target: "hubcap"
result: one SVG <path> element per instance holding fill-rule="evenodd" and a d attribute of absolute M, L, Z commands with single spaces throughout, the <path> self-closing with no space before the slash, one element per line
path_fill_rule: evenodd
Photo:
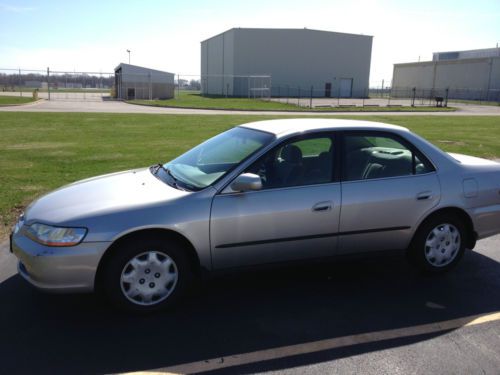
<path fill-rule="evenodd" d="M 178 272 L 176 264 L 169 256 L 162 252 L 156 251 L 148 251 L 140 254 L 131 259 L 125 266 L 122 271 L 120 281 L 122 291 L 125 297 L 130 301 L 135 304 L 146 306 L 155 305 L 166 299 L 172 293 L 176 286 L 178 279 Z"/>
<path fill-rule="evenodd" d="M 428 234 L 425 244 L 425 255 L 426 259 L 432 266 L 441 267 L 448 265 L 455 259 L 459 251 L 461 244 L 461 240 L 460 233 L 456 227 L 451 224 L 444 223 L 437 226 Z"/>

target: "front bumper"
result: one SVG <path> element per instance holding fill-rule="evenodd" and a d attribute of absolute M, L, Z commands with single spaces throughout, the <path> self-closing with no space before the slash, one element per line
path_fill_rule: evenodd
<path fill-rule="evenodd" d="M 109 246 L 111 242 L 99 242 L 83 243 L 70 247 L 50 247 L 39 244 L 26 237 L 21 231 L 11 237 L 11 250 L 19 260 L 18 271 L 21 276 L 37 288 L 51 292 L 93 292 L 96 272 L 100 260 L 105 251 Z"/>

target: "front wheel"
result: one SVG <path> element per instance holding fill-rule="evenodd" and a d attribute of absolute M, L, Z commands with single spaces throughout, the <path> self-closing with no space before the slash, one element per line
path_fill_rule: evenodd
<path fill-rule="evenodd" d="M 464 224 L 454 216 L 450 215 L 439 215 L 424 222 L 418 230 L 408 251 L 410 259 L 422 270 L 429 273 L 442 273 L 447 271 L 454 267 L 459 261 L 463 255 L 467 241 L 467 234 Z"/>
<path fill-rule="evenodd" d="M 145 312 L 157 310 L 169 307 L 175 304 L 180 297 L 185 293 L 192 280 L 192 274 L 190 265 L 182 247 L 175 242 L 156 239 L 143 239 L 129 242 L 119 247 L 107 264 L 104 285 L 106 293 L 113 304 L 122 309 L 139 312 Z"/>

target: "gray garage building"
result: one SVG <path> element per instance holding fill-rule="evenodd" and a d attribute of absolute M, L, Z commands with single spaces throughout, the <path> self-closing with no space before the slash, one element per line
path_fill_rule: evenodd
<path fill-rule="evenodd" d="M 142 67 L 123 63 L 120 63 L 115 69 L 115 83 L 116 97 L 122 99 L 166 99 L 173 98 L 175 86 L 173 73 L 166 72 Z"/>
<path fill-rule="evenodd" d="M 297 96 L 299 86 L 303 95 L 309 95 L 310 89 L 314 87 L 314 96 L 340 97 L 365 97 L 368 92 L 372 43 L 372 36 L 305 29 L 270 29 L 234 28 L 201 42 L 201 81 L 203 94 L 247 97 L 266 90 L 273 96 Z"/>
<path fill-rule="evenodd" d="M 413 88 L 422 91 L 442 96 L 448 88 L 448 98 L 500 101 L 500 48 L 494 48 L 477 50 L 442 52 L 434 52 L 432 61 L 397 64 L 394 65 L 392 90 L 393 96 L 407 96 L 409 91 Z"/>

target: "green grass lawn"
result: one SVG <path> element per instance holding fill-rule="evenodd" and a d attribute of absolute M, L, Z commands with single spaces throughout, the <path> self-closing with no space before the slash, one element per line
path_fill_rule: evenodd
<path fill-rule="evenodd" d="M 175 98 L 166 100 L 130 100 L 128 103 L 155 106 L 189 108 L 212 109 L 235 110 L 252 110 L 259 111 L 263 110 L 274 111 L 311 111 L 309 107 L 301 107 L 295 104 L 296 99 L 291 100 L 289 104 L 278 102 L 244 98 L 230 98 L 211 96 L 203 96 L 198 92 L 180 91 Z M 404 107 L 318 107 L 312 109 L 312 111 L 326 112 L 377 112 L 399 111 L 403 112 L 414 111 L 420 112 L 427 111 L 454 111 L 454 108 L 446 107 L 412 107 L 406 106 Z M 307 97 L 301 100 L 307 100 Z"/>
<path fill-rule="evenodd" d="M 131 100 L 130 103 L 157 106 L 164 106 L 188 108 L 221 109 L 226 109 L 255 110 L 300 110 L 300 108 L 295 105 L 254 99 L 240 98 L 210 97 L 201 96 L 199 92 L 180 91 L 175 98 L 166 100 Z"/>
<path fill-rule="evenodd" d="M 23 104 L 29 103 L 34 101 L 33 97 L 23 96 L 24 97 L 18 96 L 0 96 L 0 106 L 6 105 Z"/>
<path fill-rule="evenodd" d="M 88 177 L 110 172 L 151 165 L 160 161 L 165 162 L 204 140 L 235 125 L 246 122 L 286 116 L 179 115 L 115 114 L 93 113 L 42 113 L 0 112 L 0 237 L 5 236 L 17 215 L 30 201 L 44 193 L 67 183 Z M 362 118 L 407 126 L 445 150 L 492 158 L 500 156 L 500 117 L 403 116 L 393 116 L 376 115 Z"/>

